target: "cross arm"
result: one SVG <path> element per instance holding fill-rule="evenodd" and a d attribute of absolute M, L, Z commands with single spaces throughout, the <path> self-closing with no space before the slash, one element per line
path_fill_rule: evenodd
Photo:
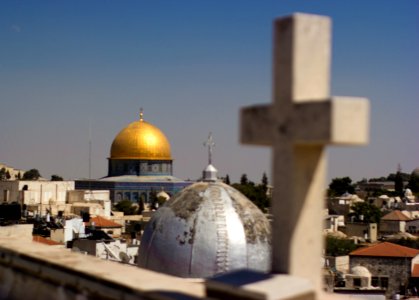
<path fill-rule="evenodd" d="M 294 111 L 292 119 L 292 127 L 291 132 L 293 140 L 298 144 L 324 144 L 347 145 L 360 145 L 368 143 L 369 127 L 369 104 L 368 100 L 364 98 L 344 97 L 332 97 L 331 101 L 323 101 L 301 102 L 294 105 Z M 278 126 L 279 131 L 281 126 Z"/>
<path fill-rule="evenodd" d="M 240 142 L 244 144 L 250 144 L 264 146 L 271 146 L 273 143 L 273 134 L 272 130 L 274 125 L 272 121 L 271 114 L 271 107 L 270 103 L 265 105 L 261 105 L 251 106 L 245 107 L 241 109 L 240 118 L 240 126 L 241 130 L 240 137 Z"/>

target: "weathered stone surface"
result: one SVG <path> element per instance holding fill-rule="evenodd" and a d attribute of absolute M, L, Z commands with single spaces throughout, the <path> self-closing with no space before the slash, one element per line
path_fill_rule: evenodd
<path fill-rule="evenodd" d="M 139 252 L 139 266 L 160 272 L 187 278 L 205 278 L 237 269 L 248 268 L 268 272 L 270 267 L 271 253 L 271 234 L 269 222 L 263 213 L 249 200 L 239 192 L 230 186 L 218 181 L 198 182 L 188 187 L 171 199 L 155 213 L 143 235 Z"/>
<path fill-rule="evenodd" d="M 165 299 L 162 295 L 172 295 L 167 299 L 172 299 L 176 296 L 203 298 L 204 293 L 203 285 L 131 266 L 103 260 L 93 257 L 71 252 L 61 246 L 48 246 L 30 241 L 30 239 L 20 237 L 17 230 L 14 234 L 0 235 L 0 299 L 133 299 Z M 9 227 L 8 232 L 13 231 Z"/>
<path fill-rule="evenodd" d="M 399 291 L 401 285 L 407 285 L 409 278 L 411 275 L 411 258 L 395 258 L 391 257 L 387 258 L 383 257 L 370 257 L 350 256 L 350 268 L 358 266 L 362 266 L 367 268 L 370 272 L 372 276 L 389 276 L 389 284 L 388 288 L 386 292 L 387 297 L 391 297 L 393 293 Z"/>
<path fill-rule="evenodd" d="M 329 100 L 331 43 L 331 23 L 329 18 L 321 16 L 301 14 L 295 14 L 275 21 L 274 28 L 273 96 L 271 106 L 264 105 L 243 108 L 241 114 L 241 142 L 260 145 L 269 145 L 273 147 L 274 166 L 273 167 L 274 189 L 272 205 L 273 223 L 273 259 L 272 272 L 285 273 L 310 279 L 319 293 L 322 287 L 320 258 L 323 250 L 322 225 L 322 215 L 326 167 L 325 144 L 365 144 L 368 138 L 368 102 L 364 99 L 343 97 Z"/>

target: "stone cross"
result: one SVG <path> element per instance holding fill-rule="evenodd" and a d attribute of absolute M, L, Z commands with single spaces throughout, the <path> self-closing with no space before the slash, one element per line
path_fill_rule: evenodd
<path fill-rule="evenodd" d="M 273 180 L 274 190 L 271 208 L 273 216 L 273 251 L 272 272 L 289 274 L 309 279 L 313 283 L 316 290 L 320 291 L 322 283 L 321 260 L 323 241 L 322 233 L 326 166 L 325 151 L 325 144 L 365 144 L 368 140 L 368 125 L 369 105 L 367 99 L 342 97 L 329 98 L 329 89 L 331 46 L 331 20 L 327 17 L 303 14 L 296 14 L 291 16 L 277 19 L 274 24 L 273 77 L 273 104 L 244 107 L 241 112 L 241 143 L 273 146 Z"/>
<path fill-rule="evenodd" d="M 207 141 L 204 142 L 204 146 L 208 147 L 208 155 L 209 165 L 213 164 L 212 163 L 212 158 L 213 148 L 215 147 L 215 143 L 212 134 L 212 132 L 210 132 L 208 137 Z"/>

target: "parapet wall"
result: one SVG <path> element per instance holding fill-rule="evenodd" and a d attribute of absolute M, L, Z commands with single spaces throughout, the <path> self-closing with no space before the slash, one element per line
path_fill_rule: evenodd
<path fill-rule="evenodd" d="M 34 242 L 26 237 L 22 238 L 18 235 L 11 234 L 11 227 L 1 227 L 0 232 L 0 299 L 114 299 L 172 299 L 178 296 L 194 298 L 203 298 L 205 293 L 203 284 L 165 275 L 131 266 L 108 261 L 104 261 L 94 257 L 71 252 L 62 246 L 49 246 Z M 16 226 L 16 232 L 21 230 Z"/>
<path fill-rule="evenodd" d="M 90 299 L 152 300 L 235 299 L 258 300 L 262 299 L 289 300 L 342 300 L 350 298 L 333 294 L 322 294 L 316 297 L 310 283 L 305 279 L 284 275 L 257 274 L 262 279 L 252 280 L 252 276 L 247 276 L 248 271 L 239 271 L 226 276 L 228 280 L 214 279 L 209 281 L 184 279 L 150 271 L 133 266 L 99 259 L 95 257 L 72 252 L 62 246 L 50 246 L 32 241 L 32 225 L 17 225 L 15 226 L 0 227 L 0 299 L 16 300 L 21 299 L 41 300 L 46 299 L 71 300 Z"/>

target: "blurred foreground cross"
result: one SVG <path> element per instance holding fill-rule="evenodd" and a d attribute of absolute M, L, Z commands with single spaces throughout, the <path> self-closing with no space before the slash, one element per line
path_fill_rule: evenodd
<path fill-rule="evenodd" d="M 284 273 L 309 279 L 313 284 L 316 290 L 320 291 L 322 282 L 321 267 L 321 258 L 323 245 L 322 230 L 326 166 L 325 144 L 366 144 L 368 140 L 368 125 L 369 105 L 367 99 L 343 97 L 329 97 L 331 42 L 331 20 L 327 17 L 303 14 L 296 14 L 288 17 L 277 19 L 274 24 L 273 81 L 273 103 L 269 105 L 262 105 L 243 108 L 241 112 L 241 143 L 273 146 L 273 180 L 274 190 L 272 203 L 273 225 L 273 250 L 272 273 Z"/>

